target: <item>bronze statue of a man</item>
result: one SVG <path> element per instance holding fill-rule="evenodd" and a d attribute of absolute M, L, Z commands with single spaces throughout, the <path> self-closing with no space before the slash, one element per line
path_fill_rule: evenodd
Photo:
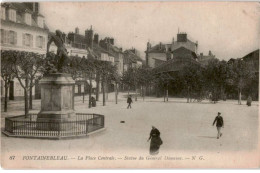
<path fill-rule="evenodd" d="M 56 34 L 55 35 L 53 34 L 50 35 L 50 38 L 47 44 L 47 56 L 49 53 L 49 49 L 52 42 L 54 42 L 54 43 L 57 47 L 57 53 L 56 55 L 58 58 L 57 70 L 60 72 L 62 72 L 62 69 L 64 65 L 65 60 L 68 59 L 68 55 L 67 50 L 64 44 L 64 41 L 62 37 L 62 32 L 60 30 L 56 30 Z"/>

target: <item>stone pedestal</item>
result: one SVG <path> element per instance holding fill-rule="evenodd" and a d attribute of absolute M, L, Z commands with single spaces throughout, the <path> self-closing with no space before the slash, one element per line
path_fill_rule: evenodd
<path fill-rule="evenodd" d="M 54 73 L 44 77 L 40 82 L 41 88 L 41 110 L 37 117 L 37 130 L 48 130 L 52 131 L 63 130 L 69 130 L 74 127 L 72 127 L 73 123 L 68 123 L 76 120 L 76 116 L 74 110 L 74 86 L 75 82 L 69 74 L 58 73 Z"/>

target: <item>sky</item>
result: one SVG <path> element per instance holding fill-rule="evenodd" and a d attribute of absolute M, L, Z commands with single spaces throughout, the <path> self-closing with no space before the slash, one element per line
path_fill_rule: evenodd
<path fill-rule="evenodd" d="M 115 45 L 124 49 L 135 48 L 140 52 L 143 58 L 148 40 L 153 45 L 160 43 L 172 43 L 173 36 L 176 41 L 178 31 L 187 33 L 190 40 L 195 42 L 198 41 L 198 53 L 208 54 L 209 50 L 220 60 L 227 60 L 231 58 L 237 58 L 242 57 L 251 52 L 259 48 L 260 32 L 260 3 L 256 2 L 40 2 L 40 11 L 45 17 L 45 22 L 51 31 L 58 29 L 66 33 L 71 32 L 75 32 L 75 28 L 78 27 L 80 31 L 80 34 L 84 35 L 84 31 L 92 25 L 94 32 L 99 34 L 99 39 L 106 37 L 113 37 L 115 40 Z"/>

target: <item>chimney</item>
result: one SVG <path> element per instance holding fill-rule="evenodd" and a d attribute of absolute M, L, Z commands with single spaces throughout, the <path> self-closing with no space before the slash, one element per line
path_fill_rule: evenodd
<path fill-rule="evenodd" d="M 34 2 L 33 5 L 33 12 L 38 13 L 39 11 L 39 2 Z"/>
<path fill-rule="evenodd" d="M 172 40 L 172 45 L 174 45 L 174 36 Z"/>
<path fill-rule="evenodd" d="M 211 56 L 212 54 L 212 53 L 209 49 L 209 54 L 207 55 Z"/>
<path fill-rule="evenodd" d="M 99 36 L 100 35 L 96 34 L 94 36 L 94 43 L 99 44 Z"/>
<path fill-rule="evenodd" d="M 77 26 L 75 29 L 75 34 L 79 34 L 79 28 Z"/>
<path fill-rule="evenodd" d="M 147 42 L 147 50 L 150 50 L 150 44 L 151 43 Z"/>
<path fill-rule="evenodd" d="M 159 47 L 160 51 L 162 48 L 162 43 L 160 42 Z"/>
<path fill-rule="evenodd" d="M 110 44 L 114 45 L 114 38 L 113 38 L 108 39 L 110 40 Z"/>
<path fill-rule="evenodd" d="M 178 33 L 177 36 L 177 42 L 187 42 L 187 34 L 185 33 Z"/>

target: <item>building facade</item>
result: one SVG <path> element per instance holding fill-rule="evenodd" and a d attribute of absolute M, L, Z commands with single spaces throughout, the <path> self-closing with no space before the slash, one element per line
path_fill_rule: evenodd
<path fill-rule="evenodd" d="M 154 68 L 174 58 L 176 55 L 176 50 L 178 50 L 177 52 L 183 52 L 183 57 L 186 53 L 182 50 L 188 50 L 194 54 L 196 54 L 196 61 L 200 62 L 202 65 L 206 66 L 210 60 L 215 59 L 215 54 L 214 56 L 210 50 L 208 54 L 209 55 L 203 55 L 203 53 L 198 54 L 198 41 L 194 42 L 188 39 L 188 37 L 187 33 L 179 33 L 177 34 L 177 38 L 176 42 L 173 38 L 171 43 L 167 44 L 162 43 L 160 42 L 159 44 L 152 46 L 148 41 L 147 46 L 147 48 L 145 52 L 146 56 L 146 65 L 150 67 Z M 178 57 L 179 56 L 181 55 L 178 53 Z"/>
<path fill-rule="evenodd" d="M 139 55 L 138 51 L 136 49 L 132 48 L 132 49 L 125 50 L 124 53 L 124 66 L 123 71 L 127 71 L 130 68 L 137 68 L 142 66 L 143 64 L 142 58 Z"/>
<path fill-rule="evenodd" d="M 205 66 L 208 65 L 209 61 L 210 61 L 216 58 L 215 55 L 214 56 L 210 50 L 208 54 L 209 55 L 203 55 L 203 53 L 200 53 L 198 56 L 198 60 L 201 64 Z"/>
<path fill-rule="evenodd" d="M 2 3 L 1 6 L 1 50 L 12 50 L 21 51 L 32 52 L 40 54 L 46 54 L 46 43 L 48 39 L 48 29 L 44 21 L 44 16 L 39 13 L 39 7 L 40 9 L 39 3 Z M 14 100 L 12 99 L 23 97 L 24 95 L 24 91 L 19 82 L 16 78 L 10 83 L 9 94 L 9 99 Z M 4 97 L 4 92 L 3 85 L 1 85 L 1 97 Z M 33 88 L 33 96 L 35 91 Z"/>
<path fill-rule="evenodd" d="M 198 42 L 195 43 L 188 39 L 188 37 L 186 33 L 178 33 L 177 35 L 177 39 L 175 42 L 174 38 L 173 38 L 171 43 L 162 43 L 160 42 L 159 44 L 152 46 L 148 41 L 147 46 L 147 50 L 145 51 L 146 55 L 146 65 L 153 68 L 159 65 L 163 62 L 165 62 L 173 58 L 172 52 L 181 47 L 183 47 L 193 52 L 197 53 L 198 46 Z"/>

